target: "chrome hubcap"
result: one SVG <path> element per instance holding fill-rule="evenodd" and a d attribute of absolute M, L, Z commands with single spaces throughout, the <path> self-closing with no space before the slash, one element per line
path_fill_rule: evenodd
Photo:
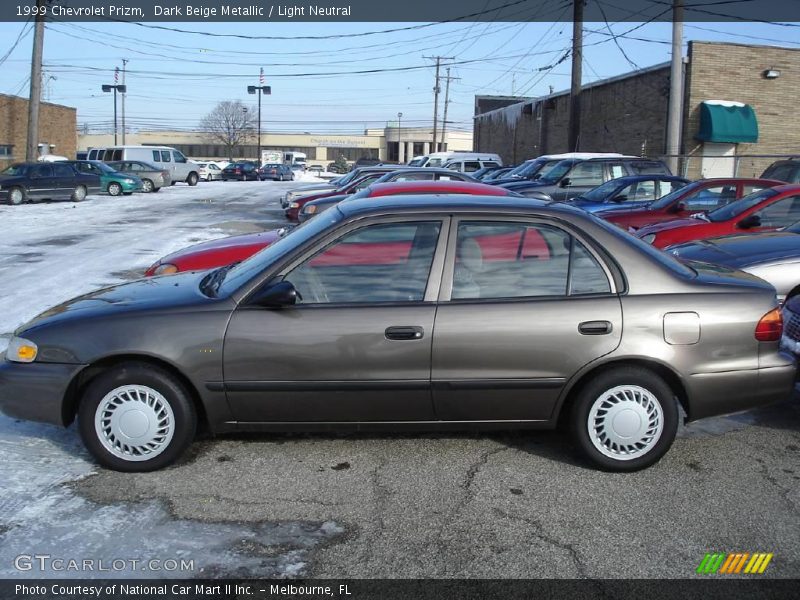
<path fill-rule="evenodd" d="M 143 183 L 143 190 L 146 192 L 151 192 L 153 188 L 153 184 L 149 180 L 145 180 Z"/>
<path fill-rule="evenodd" d="M 141 385 L 125 385 L 111 391 L 101 400 L 95 415 L 95 427 L 98 438 L 106 449 L 115 456 L 128 461 L 143 461 L 151 459 L 160 454 L 167 448 L 173 436 L 175 424 L 173 411 L 164 396 L 152 388 Z"/>
<path fill-rule="evenodd" d="M 609 389 L 596 399 L 590 410 L 587 425 L 591 440 L 596 449 L 604 455 L 617 460 L 630 460 L 643 456 L 655 446 L 662 434 L 664 417 L 662 407 L 656 396 L 646 389 L 639 386 L 624 385 Z"/>
<path fill-rule="evenodd" d="M 22 192 L 18 189 L 15 189 L 10 192 L 10 200 L 12 204 L 20 204 L 23 198 Z"/>
<path fill-rule="evenodd" d="M 80 187 L 78 188 L 77 188 L 74 195 L 77 200 L 82 200 L 86 197 L 86 192 L 84 188 Z"/>

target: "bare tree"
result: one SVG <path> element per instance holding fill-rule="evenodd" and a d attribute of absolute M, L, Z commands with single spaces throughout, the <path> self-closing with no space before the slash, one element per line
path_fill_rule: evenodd
<path fill-rule="evenodd" d="M 242 145 L 253 130 L 253 116 L 241 101 L 228 101 L 219 102 L 214 109 L 203 118 L 200 123 L 201 130 L 207 134 L 209 139 L 226 146 L 229 160 L 233 160 L 234 149 Z"/>

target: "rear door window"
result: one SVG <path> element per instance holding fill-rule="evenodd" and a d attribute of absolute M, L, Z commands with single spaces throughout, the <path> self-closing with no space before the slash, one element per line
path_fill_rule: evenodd
<path fill-rule="evenodd" d="M 800 196 L 792 196 L 780 200 L 754 213 L 760 218 L 760 226 L 763 227 L 775 228 L 786 227 L 800 221 Z"/>
<path fill-rule="evenodd" d="M 56 164 L 53 166 L 54 172 L 54 176 L 60 178 L 68 179 L 72 179 L 75 175 L 73 169 L 69 166 L 65 164 Z"/>
<path fill-rule="evenodd" d="M 480 162 L 476 161 L 464 161 L 463 171 L 468 173 L 478 171 L 481 167 Z"/>
<path fill-rule="evenodd" d="M 162 162 L 171 162 L 170 152 L 168 151 L 160 151 L 161 159 Z"/>
<path fill-rule="evenodd" d="M 736 198 L 736 184 L 727 185 L 710 187 L 702 189 L 683 201 L 687 210 L 692 211 L 709 211 L 733 202 Z"/>
<path fill-rule="evenodd" d="M 161 159 L 161 155 L 160 151 L 156 150 L 154 150 L 152 151 L 153 159 L 154 161 L 158 162 L 162 162 Z"/>
<path fill-rule="evenodd" d="M 594 257 L 583 244 L 568 233 L 551 225 L 522 222 L 491 222 L 463 221 L 458 227 L 451 299 L 490 299 L 563 296 L 586 294 L 609 293 L 611 289 L 606 273 Z"/>
<path fill-rule="evenodd" d="M 633 175 L 634 174 L 670 174 L 665 164 L 659 161 L 638 160 L 636 161 L 632 161 L 628 163 Z"/>
<path fill-rule="evenodd" d="M 577 163 L 567 175 L 572 186 L 593 187 L 604 183 L 604 173 L 603 164 L 599 162 L 586 162 Z"/>

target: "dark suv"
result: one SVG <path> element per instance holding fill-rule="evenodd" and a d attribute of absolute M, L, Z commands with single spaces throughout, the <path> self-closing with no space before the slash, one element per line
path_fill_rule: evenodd
<path fill-rule="evenodd" d="M 503 187 L 521 194 L 541 197 L 541 194 L 546 194 L 555 200 L 567 200 L 584 194 L 590 190 L 610 180 L 629 175 L 658 174 L 671 175 L 669 169 L 662 161 L 646 158 L 615 157 L 611 158 L 567 159 L 561 161 L 533 181 L 524 181 L 502 184 Z"/>
<path fill-rule="evenodd" d="M 762 179 L 770 179 L 782 181 L 789 183 L 800 183 L 800 158 L 792 158 L 794 159 L 781 160 L 774 162 L 765 170 L 761 176 Z"/>

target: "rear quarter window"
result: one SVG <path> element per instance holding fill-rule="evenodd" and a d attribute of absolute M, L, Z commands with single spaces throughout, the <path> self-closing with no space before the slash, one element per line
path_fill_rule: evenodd
<path fill-rule="evenodd" d="M 665 164 L 659 161 L 633 161 L 628 164 L 630 169 L 633 174 L 669 174 L 669 171 Z"/>

